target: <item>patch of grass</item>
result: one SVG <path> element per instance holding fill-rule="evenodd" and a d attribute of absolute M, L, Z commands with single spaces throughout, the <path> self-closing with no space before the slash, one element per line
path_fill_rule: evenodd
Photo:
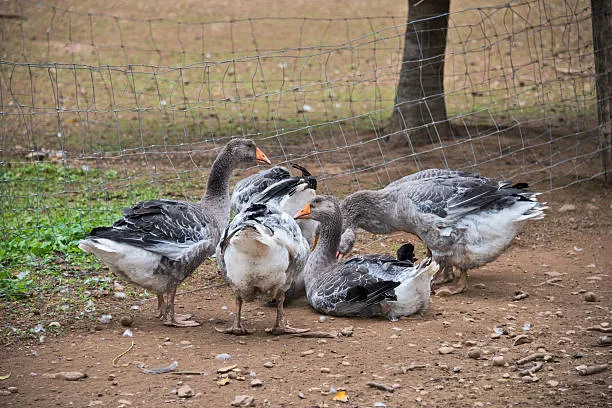
<path fill-rule="evenodd" d="M 46 289 L 41 286 L 41 275 L 54 276 L 61 272 L 64 264 L 88 271 L 97 271 L 101 265 L 94 258 L 78 249 L 78 242 L 95 226 L 108 225 L 119 217 L 121 208 L 132 205 L 137 201 L 167 195 L 157 186 L 140 179 L 129 180 L 130 188 L 115 192 L 113 186 L 124 181 L 115 170 L 102 171 L 85 167 L 76 168 L 50 163 L 32 163 L 10 167 L 6 165 L 0 166 L 0 218 L 1 230 L 0 256 L 2 268 L 0 275 L 0 297 L 13 299 L 27 296 L 36 290 Z M 174 182 L 173 189 L 179 188 Z"/>

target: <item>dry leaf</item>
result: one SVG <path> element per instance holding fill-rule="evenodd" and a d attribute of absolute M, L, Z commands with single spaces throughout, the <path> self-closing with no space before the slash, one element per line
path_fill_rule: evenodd
<path fill-rule="evenodd" d="M 348 396 L 346 392 L 347 391 L 337 391 L 332 400 L 337 401 L 344 402 L 348 402 Z"/>
<path fill-rule="evenodd" d="M 8 379 L 11 375 L 11 373 L 10 373 L 6 375 L 2 375 L 0 376 L 0 380 L 4 380 Z"/>
<path fill-rule="evenodd" d="M 225 378 L 222 378 L 215 382 L 220 386 L 223 386 L 229 383 L 230 381 L 231 380 L 227 377 L 223 377 Z"/>

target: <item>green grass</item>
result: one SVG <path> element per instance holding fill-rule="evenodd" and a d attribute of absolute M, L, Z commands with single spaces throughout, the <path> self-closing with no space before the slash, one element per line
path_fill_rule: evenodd
<path fill-rule="evenodd" d="M 103 171 L 84 168 L 74 168 L 51 163 L 33 163 L 16 166 L 0 165 L 0 214 L 1 232 L 0 255 L 2 270 L 0 274 L 0 297 L 15 298 L 26 296 L 34 290 L 41 290 L 41 275 L 54 276 L 60 274 L 65 264 L 87 271 L 96 271 L 100 266 L 93 257 L 78 249 L 78 242 L 95 226 L 108 225 L 120 215 L 120 209 L 130 205 L 139 200 L 149 199 L 163 194 L 158 186 L 152 185 L 144 180 L 131 180 L 129 189 L 115 191 L 112 185 L 123 182 L 115 170 Z"/>

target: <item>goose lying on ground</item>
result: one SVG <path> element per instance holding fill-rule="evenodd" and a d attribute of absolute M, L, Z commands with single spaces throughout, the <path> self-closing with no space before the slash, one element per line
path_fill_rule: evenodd
<path fill-rule="evenodd" d="M 265 190 L 272 185 L 291 177 L 289 170 L 284 167 L 276 166 L 270 169 L 263 170 L 244 179 L 239 181 L 235 186 L 232 194 L 231 203 L 231 208 L 235 215 L 247 206 L 252 198 Z M 308 188 L 293 190 L 279 201 L 279 208 L 291 216 L 312 199 L 316 195 L 317 181 L 306 168 L 296 164 L 291 164 L 292 167 L 302 172 L 302 178 L 309 180 Z M 316 234 L 318 226 L 318 222 L 311 220 L 298 220 L 297 222 L 304 236 L 312 249 L 316 243 Z"/>
<path fill-rule="evenodd" d="M 280 203 L 296 191 L 309 188 L 311 181 L 297 176 L 280 181 L 254 197 L 246 207 L 236 216 L 225 230 L 216 251 L 218 267 L 234 291 L 236 299 L 236 312 L 232 326 L 226 329 L 217 329 L 218 331 L 238 335 L 244 335 L 250 332 L 242 325 L 241 314 L 243 301 L 251 301 L 258 297 L 268 301 L 276 298 L 277 315 L 274 327 L 269 331 L 274 334 L 297 333 L 308 330 L 290 327 L 285 321 L 284 308 L 285 293 L 296 279 L 303 268 L 309 253 L 309 246 L 293 218 L 280 209 Z"/>
<path fill-rule="evenodd" d="M 396 181 L 377 191 L 365 190 L 350 194 L 342 203 L 344 229 L 339 252 L 345 254 L 350 251 L 353 245 L 357 228 L 380 234 L 402 231 L 416 234 L 424 241 L 436 261 L 440 263 L 446 274 L 453 267 L 457 267 L 461 274 L 458 283 L 454 286 L 442 287 L 435 293 L 443 295 L 459 293 L 467 288 L 467 270 L 481 266 L 496 259 L 509 245 L 527 220 L 544 218 L 545 205 L 537 201 L 537 194 L 528 190 L 525 183 L 512 184 L 461 171 L 433 169 L 419 172 Z"/>
<path fill-rule="evenodd" d="M 177 286 L 185 279 L 208 257 L 214 253 L 222 231 L 229 221 L 229 179 L 232 169 L 242 163 L 254 161 L 270 164 L 268 159 L 251 139 L 234 139 L 229 141 L 218 155 L 211 168 L 205 194 L 199 202 L 187 202 L 168 200 L 152 200 L 138 203 L 133 207 L 122 211 L 122 218 L 109 227 L 94 228 L 89 235 L 78 244 L 81 249 L 94 254 L 116 274 L 126 280 L 155 292 L 158 300 L 158 316 L 164 320 L 164 324 L 178 326 L 196 326 L 198 322 L 185 320 L 190 318 L 174 314 L 174 303 Z M 163 294 L 167 294 L 166 302 Z"/>
<path fill-rule="evenodd" d="M 342 222 L 340 206 L 336 200 L 329 196 L 317 196 L 295 215 L 295 219 L 311 217 L 320 222 L 320 234 L 319 241 L 315 249 L 310 255 L 304 269 L 304 276 L 308 300 L 313 308 L 322 313 L 339 316 L 359 316 L 363 317 L 386 316 L 393 320 L 421 311 L 427 306 L 430 294 L 430 281 L 438 268 L 437 264 L 428 258 L 416 266 L 409 262 L 398 261 L 392 257 L 370 255 L 354 257 L 338 264 L 336 258 L 342 231 Z"/>

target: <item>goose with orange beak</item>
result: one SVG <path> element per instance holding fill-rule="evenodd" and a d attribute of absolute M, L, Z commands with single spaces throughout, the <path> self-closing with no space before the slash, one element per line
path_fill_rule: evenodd
<path fill-rule="evenodd" d="M 303 272 L 308 301 L 315 310 L 322 313 L 338 316 L 350 316 L 368 317 L 385 316 L 392 320 L 421 311 L 427 307 L 430 294 L 430 282 L 439 266 L 428 257 L 416 266 L 411 262 L 399 261 L 387 255 L 370 255 L 352 258 L 338 264 L 336 257 L 342 233 L 342 216 L 339 204 L 332 196 L 318 196 L 294 215 L 295 219 L 311 218 L 320 222 L 319 242 L 309 257 Z"/>
<path fill-rule="evenodd" d="M 229 220 L 230 211 L 229 192 L 229 181 L 232 170 L 243 163 L 255 162 L 270 164 L 270 160 L 250 139 L 231 139 L 218 154 L 210 170 L 206 191 L 200 201 L 190 202 L 161 199 L 145 201 L 122 211 L 122 218 L 109 227 L 94 228 L 86 238 L 80 241 L 79 247 L 83 250 L 94 254 L 118 276 L 130 282 L 155 292 L 158 299 L 158 316 L 167 326 L 198 326 L 198 322 L 189 319 L 190 315 L 175 314 L 174 309 L 176 289 L 206 258 L 213 254 L 222 232 Z"/>

